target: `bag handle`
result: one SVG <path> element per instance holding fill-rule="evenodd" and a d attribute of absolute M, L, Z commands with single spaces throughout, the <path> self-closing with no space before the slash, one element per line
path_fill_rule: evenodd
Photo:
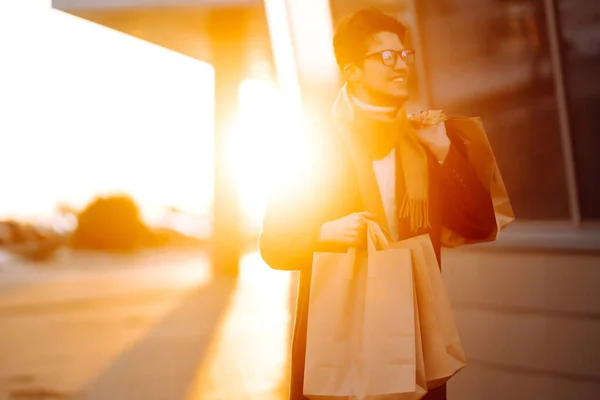
<path fill-rule="evenodd" d="M 385 250 L 390 248 L 389 242 L 383 230 L 377 222 L 368 220 L 366 229 L 367 243 L 367 261 L 369 256 L 373 257 L 377 251 Z M 348 264 L 347 279 L 352 279 L 356 273 L 356 268 L 362 266 L 357 261 L 358 251 L 357 247 L 353 246 L 348 249 L 348 254 L 351 258 L 352 262 Z M 369 266 L 367 262 L 367 269 L 369 267 L 368 276 L 375 276 L 377 272 L 373 270 L 373 266 Z"/>
<path fill-rule="evenodd" d="M 377 222 L 368 219 L 367 224 L 367 248 L 369 252 L 376 252 L 374 251 L 389 249 L 390 245 L 386 235 L 383 230 Z"/>

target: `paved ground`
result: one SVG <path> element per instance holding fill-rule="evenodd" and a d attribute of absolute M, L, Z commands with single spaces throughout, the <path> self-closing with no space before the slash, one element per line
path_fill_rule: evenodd
<path fill-rule="evenodd" d="M 67 254 L 52 262 L 40 265 L 0 262 L 0 400 L 54 400 L 58 399 L 127 400 L 284 400 L 287 392 L 291 319 L 295 297 L 296 275 L 271 270 L 252 251 L 243 257 L 240 276 L 236 280 L 212 277 L 206 253 L 200 252 L 155 252 L 130 256 L 120 256 L 91 253 Z M 596 294 L 600 279 L 598 255 L 508 251 L 470 250 L 465 252 L 451 250 L 445 254 L 445 276 L 471 364 L 450 385 L 451 398 L 490 400 L 489 392 L 483 397 L 474 388 L 484 375 L 488 377 L 486 389 L 502 378 L 507 383 L 496 388 L 494 399 L 569 399 L 561 395 L 550 396 L 536 388 L 534 396 L 518 392 L 517 386 L 548 378 L 550 383 L 561 379 L 559 387 L 565 393 L 587 393 L 596 390 L 596 359 L 592 357 L 590 363 L 571 367 L 594 375 L 592 384 L 567 374 L 537 369 L 525 370 L 519 365 L 526 361 L 518 353 L 529 350 L 521 345 L 521 337 L 553 338 L 547 331 L 529 333 L 526 328 L 529 320 L 568 321 L 572 335 L 554 334 L 561 348 L 552 350 L 567 357 L 560 363 L 566 369 L 574 357 L 570 349 L 582 332 L 596 328 L 600 306 Z M 501 354 L 486 354 L 497 348 L 509 349 Z M 500 371 L 494 359 L 497 355 L 504 360 Z M 482 334 L 489 346 L 478 347 Z M 504 361 L 512 353 L 513 364 Z"/>
<path fill-rule="evenodd" d="M 255 254 L 249 254 L 242 260 L 241 273 L 237 280 L 212 278 L 206 256 L 202 253 L 166 253 L 162 252 L 129 257 L 88 254 L 71 255 L 52 263 L 35 267 L 31 265 L 5 266 L 0 274 L 0 399 L 125 399 L 129 400 L 176 399 L 283 399 L 286 391 L 286 366 L 288 354 L 290 311 L 290 275 L 269 270 Z"/>

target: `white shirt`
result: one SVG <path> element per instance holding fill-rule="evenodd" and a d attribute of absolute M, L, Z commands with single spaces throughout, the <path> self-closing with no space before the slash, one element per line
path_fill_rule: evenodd
<path fill-rule="evenodd" d="M 381 159 L 373 161 L 373 169 L 376 176 L 389 229 L 389 233 L 393 241 L 397 241 L 399 236 L 398 227 L 398 209 L 396 199 L 396 165 L 395 148 L 388 155 Z M 370 105 L 352 96 L 353 103 L 358 107 L 369 112 L 376 113 L 395 113 L 395 107 L 383 107 Z"/>
<path fill-rule="evenodd" d="M 376 176 L 389 229 L 389 233 L 393 241 L 398 241 L 398 211 L 396 199 L 396 163 L 395 148 L 390 153 L 382 159 L 373 161 L 373 169 Z"/>

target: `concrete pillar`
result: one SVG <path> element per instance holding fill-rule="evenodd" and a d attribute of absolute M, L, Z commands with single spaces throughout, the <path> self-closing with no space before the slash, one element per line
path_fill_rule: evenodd
<path fill-rule="evenodd" d="M 246 17 L 244 10 L 234 9 L 218 9 L 211 12 L 209 20 L 209 29 L 212 40 L 212 63 L 215 73 L 215 170 L 213 222 L 212 255 L 213 271 L 219 275 L 236 275 L 243 245 L 243 236 L 241 230 L 241 210 L 239 194 L 236 186 L 233 166 L 230 157 L 230 151 L 238 109 L 238 90 L 245 73 L 245 60 L 243 35 Z"/>
<path fill-rule="evenodd" d="M 291 106 L 296 106 L 296 101 L 301 102 L 302 110 L 308 122 L 309 134 L 331 128 L 331 107 L 340 85 L 339 73 L 336 65 L 331 43 L 333 32 L 330 4 L 319 0 L 264 0 L 277 72 L 281 87 L 290 99 Z"/>
<path fill-rule="evenodd" d="M 333 52 L 332 39 L 334 31 L 330 3 L 317 0 L 286 0 L 291 37 L 294 49 L 304 111 L 313 129 L 317 131 L 331 129 L 331 108 L 340 86 L 340 77 Z"/>

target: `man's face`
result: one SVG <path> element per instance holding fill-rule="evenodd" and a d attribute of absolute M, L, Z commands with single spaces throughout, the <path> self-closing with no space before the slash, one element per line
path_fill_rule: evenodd
<path fill-rule="evenodd" d="M 356 90 L 363 92 L 363 97 L 368 97 L 373 103 L 380 104 L 397 104 L 408 100 L 408 66 L 402 58 L 398 57 L 395 65 L 387 66 L 382 63 L 380 52 L 387 50 L 394 50 L 399 52 L 405 49 L 399 38 L 396 34 L 389 32 L 379 32 L 369 39 L 367 55 L 362 64 L 358 78 L 355 82 Z"/>

